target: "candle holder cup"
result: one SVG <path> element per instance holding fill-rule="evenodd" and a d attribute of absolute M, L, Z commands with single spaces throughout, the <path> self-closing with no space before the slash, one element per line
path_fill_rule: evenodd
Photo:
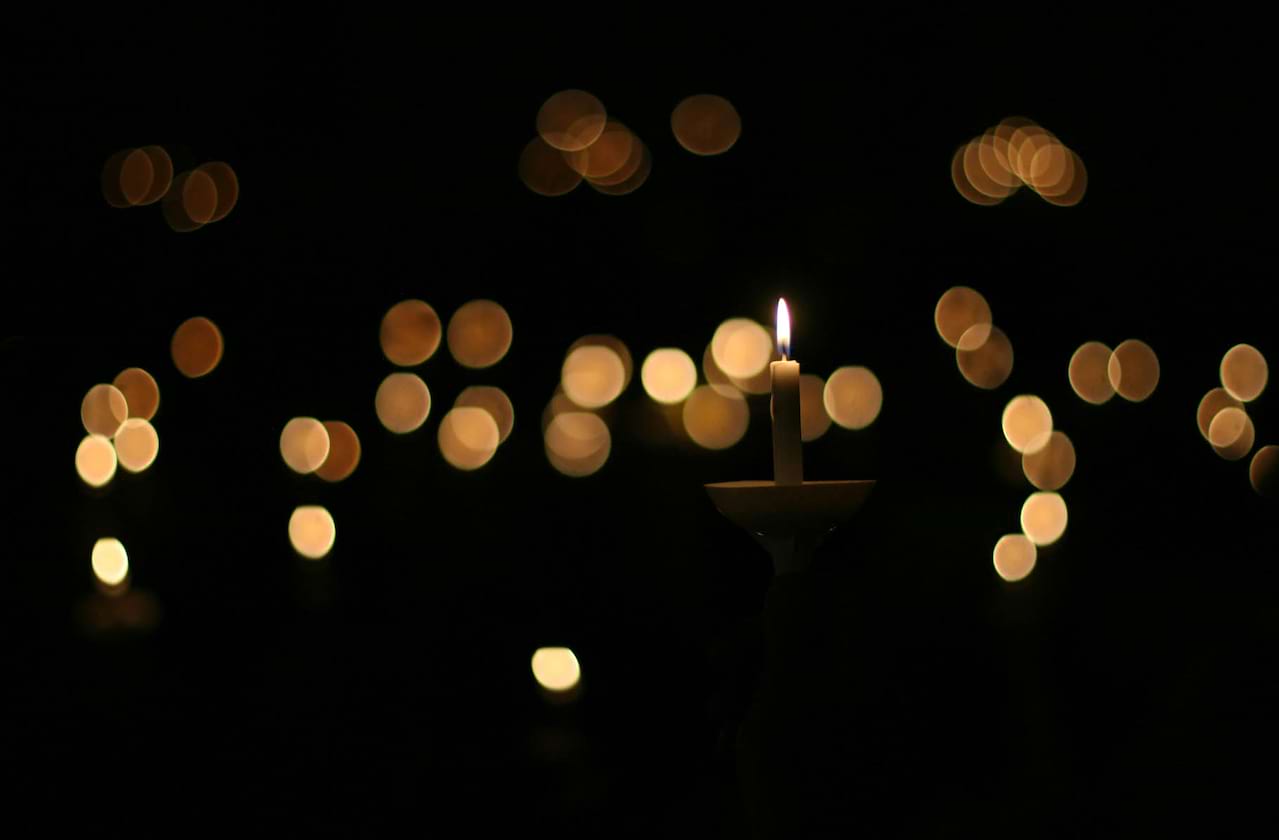
<path fill-rule="evenodd" d="M 771 481 L 743 481 L 712 483 L 705 486 L 713 504 L 730 521 L 749 532 L 769 553 L 773 560 L 775 574 L 780 575 L 801 571 L 809 565 L 814 551 L 826 536 L 852 517 L 865 501 L 875 484 L 875 480 L 844 480 L 840 481 L 805 481 L 800 484 L 781 484 Z"/>

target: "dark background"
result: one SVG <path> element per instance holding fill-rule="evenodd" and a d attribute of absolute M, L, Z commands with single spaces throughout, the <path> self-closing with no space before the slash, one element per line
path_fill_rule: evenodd
<path fill-rule="evenodd" d="M 1200 438 L 1193 415 L 1227 348 L 1245 341 L 1276 358 L 1270 69 L 1262 34 L 1158 15 L 1088 20 L 1065 8 L 1043 19 L 915 16 L 706 28 L 644 10 L 593 26 L 564 10 L 464 26 L 320 7 L 305 14 L 30 29 L 17 49 L 4 110 L 9 243 L 0 326 L 5 458 L 3 701 L 9 796 L 38 814 L 151 833 L 173 829 L 166 816 L 379 835 L 404 822 L 435 836 L 477 835 L 503 828 L 592 836 L 898 835 L 1081 835 L 1266 819 L 1276 733 L 1276 507 L 1250 490 L 1246 462 L 1225 463 Z M 595 477 L 565 479 L 546 462 L 537 425 L 570 342 L 590 332 L 617 334 L 640 362 L 652 347 L 680 345 L 697 359 L 719 321 L 740 314 L 768 322 L 778 294 L 791 300 L 799 361 L 822 376 L 845 364 L 867 364 L 884 383 L 884 412 L 867 431 L 833 430 L 805 450 L 808 478 L 878 478 L 873 498 L 804 579 L 786 581 L 792 674 L 761 691 L 762 771 L 731 746 L 751 684 L 770 569 L 764 552 L 711 508 L 701 483 L 768 475 L 768 405 L 755 398 L 748 436 L 728 452 L 710 453 L 653 436 L 660 417 L 637 380 L 609 411 L 613 456 Z M 515 323 L 512 352 L 492 370 L 464 371 L 443 350 L 420 368 L 436 407 L 419 433 L 394 437 L 376 423 L 372 393 L 390 368 L 376 342 L 381 314 L 404 297 L 424 298 L 444 316 L 476 296 L 498 299 Z M 634 195 L 539 197 L 520 184 L 514 166 L 544 98 L 569 86 L 590 90 L 651 147 L 654 173 Z M 1001 472 L 1000 412 L 1014 394 L 1040 394 L 1078 449 L 1067 532 L 1023 583 L 1002 583 L 989 559 L 1030 489 Z M 1077 151 L 1088 167 L 1089 191 L 1077 208 L 1052 207 L 1026 189 L 993 209 L 964 202 L 947 174 L 954 147 L 1013 113 L 1032 117 Z M 120 212 L 101 200 L 99 170 L 117 149 L 155 143 L 168 149 L 178 170 L 223 159 L 240 175 L 241 201 L 226 221 L 188 235 L 170 232 L 157 206 Z M 82 394 L 132 364 L 158 376 L 160 455 L 153 468 L 90 492 L 71 469 Z M 1012 377 L 994 393 L 967 385 L 931 322 L 937 297 L 958 283 L 982 290 L 1017 353 Z M 1149 401 L 1088 406 L 1070 392 L 1066 363 L 1082 341 L 1133 338 L 1155 347 L 1163 376 Z M 439 457 L 435 423 L 467 384 L 500 385 L 516 405 L 515 433 L 483 470 L 463 475 Z M 163 615 L 150 633 L 89 634 L 76 613 L 95 590 L 88 560 L 95 539 L 112 533 L 128 547 L 134 588 L 154 595 Z M 365 453 L 353 478 L 333 486 L 289 473 L 277 452 L 279 429 L 297 414 L 349 421 Z M 727 96 L 743 117 L 741 141 L 725 155 L 700 159 L 678 147 L 668 125 L 674 104 L 701 91 Z M 227 354 L 210 377 L 184 380 L 167 357 L 173 328 L 198 313 L 222 327 Z M 573 647 L 585 675 L 576 703 L 549 704 L 529 675 L 529 654 L 545 644 Z M 285 523 L 299 503 L 326 504 L 339 526 L 335 552 L 318 564 L 292 554 Z M 1250 408 L 1261 446 L 1279 439 L 1269 392 Z"/>

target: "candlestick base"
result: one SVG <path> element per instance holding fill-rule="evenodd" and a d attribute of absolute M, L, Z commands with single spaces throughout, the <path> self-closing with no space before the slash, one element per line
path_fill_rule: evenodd
<path fill-rule="evenodd" d="M 744 481 L 713 483 L 705 486 L 713 504 L 729 520 L 751 533 L 773 557 L 775 574 L 785 574 L 806 568 L 820 540 L 851 517 L 865 501 L 875 484 L 875 480 L 849 480 L 845 481 L 808 481 L 794 485 L 778 484 L 772 481 Z"/>

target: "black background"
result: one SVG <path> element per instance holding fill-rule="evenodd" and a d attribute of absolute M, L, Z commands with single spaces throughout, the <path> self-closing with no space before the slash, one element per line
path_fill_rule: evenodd
<path fill-rule="evenodd" d="M 1032 22 L 1010 6 L 1004 15 L 861 17 L 828 26 L 736 21 L 702 29 L 646 9 L 592 25 L 588 9 L 460 25 L 320 7 L 307 13 L 32 28 L 17 49 L 5 107 L 9 253 L 0 323 L 6 457 L 4 701 L 10 795 L 40 814 L 149 833 L 212 820 L 380 835 L 405 821 L 424 834 L 468 836 L 508 827 L 576 835 L 1075 835 L 1265 818 L 1275 734 L 1275 507 L 1249 488 L 1246 462 L 1225 463 L 1200 438 L 1193 415 L 1227 348 L 1246 341 L 1275 357 L 1274 158 L 1266 45 L 1261 34 L 1157 15 L 1087 20 L 1066 9 Z M 877 478 L 873 498 L 803 579 L 789 581 L 792 675 L 763 689 L 757 719 L 773 748 L 739 794 L 733 743 L 771 573 L 765 553 L 713 511 L 700 484 L 768 474 L 768 405 L 753 399 L 751 430 L 736 448 L 713 454 L 653 434 L 664 421 L 636 381 L 607 413 L 614 452 L 597 476 L 565 479 L 547 464 L 537 426 L 569 343 L 588 332 L 617 334 L 637 358 L 669 344 L 699 355 L 720 320 L 742 314 L 768 323 L 778 294 L 792 301 L 798 358 L 808 372 L 867 364 L 884 383 L 884 412 L 867 431 L 833 430 L 805 450 L 808 478 Z M 388 371 L 376 333 L 386 308 L 407 296 L 428 300 L 444 317 L 473 297 L 498 299 L 515 323 L 512 352 L 492 370 L 464 371 L 443 350 L 420 368 L 436 405 L 422 430 L 400 438 L 380 429 L 371 397 Z M 631 196 L 538 197 L 519 183 L 514 166 L 545 97 L 568 86 L 588 89 L 650 145 L 652 178 Z M 989 559 L 1030 489 L 1001 472 L 1000 413 L 1010 397 L 1038 393 L 1078 448 L 1067 533 L 1023 583 L 1003 584 Z M 995 208 L 974 207 L 956 194 L 947 170 L 954 148 L 1009 114 L 1029 115 L 1077 151 L 1088 167 L 1089 191 L 1077 208 L 1055 208 L 1025 189 Z M 188 235 L 170 232 L 157 207 L 115 211 L 100 197 L 99 170 L 117 149 L 161 143 L 180 170 L 223 159 L 239 173 L 241 200 L 227 220 Z M 135 364 L 158 376 L 160 455 L 153 468 L 90 492 L 71 469 L 83 392 Z M 993 393 L 966 384 L 931 321 L 939 294 L 960 283 L 984 292 L 1017 354 L 1011 379 Z M 435 423 L 468 384 L 498 384 L 515 402 L 515 433 L 475 475 L 449 468 L 435 446 Z M 1084 340 L 1152 344 L 1163 374 L 1149 401 L 1088 406 L 1070 392 L 1066 362 Z M 124 540 L 135 587 L 155 595 L 163 617 L 151 633 L 93 635 L 75 617 L 94 590 L 88 552 L 104 534 Z M 297 414 L 347 420 L 359 432 L 365 455 L 353 478 L 334 486 L 290 473 L 278 457 L 278 430 Z M 678 147 L 668 126 L 672 107 L 700 91 L 727 96 L 743 117 L 741 141 L 721 157 L 697 158 Z M 197 313 L 221 326 L 227 354 L 210 377 L 184 380 L 167 357 L 172 329 Z M 528 673 L 532 650 L 562 643 L 577 651 L 585 678 L 574 704 L 549 704 Z M 293 555 L 285 526 L 294 505 L 324 503 L 337 519 L 337 548 L 320 564 Z M 1261 445 L 1278 440 L 1269 392 L 1250 408 Z"/>

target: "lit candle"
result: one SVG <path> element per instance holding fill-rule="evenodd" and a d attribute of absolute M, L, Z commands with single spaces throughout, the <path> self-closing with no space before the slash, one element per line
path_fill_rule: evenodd
<path fill-rule="evenodd" d="M 775 484 L 798 485 L 803 484 L 803 472 L 800 409 L 800 365 L 788 359 L 790 348 L 790 326 L 788 309 L 784 299 L 779 299 L 777 314 L 777 338 L 781 361 L 772 362 L 770 366 L 771 377 L 774 480 Z"/>

